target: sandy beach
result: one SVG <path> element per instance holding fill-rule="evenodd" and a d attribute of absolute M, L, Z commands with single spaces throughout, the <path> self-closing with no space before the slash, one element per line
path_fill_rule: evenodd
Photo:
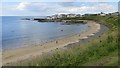
<path fill-rule="evenodd" d="M 94 34 L 100 31 L 100 24 L 97 23 L 93 21 L 89 21 L 87 22 L 89 23 L 85 24 L 89 26 L 89 29 L 88 30 L 78 34 L 76 34 L 72 36 L 68 36 L 63 38 L 59 38 L 53 41 L 50 41 L 44 44 L 39 45 L 35 45 L 22 48 L 19 48 L 17 49 L 4 51 L 2 54 L 2 61 L 3 65 L 9 64 L 10 63 L 19 61 L 23 60 L 37 56 L 39 56 L 46 52 L 50 52 L 51 50 L 55 50 L 57 47 L 57 49 L 62 48 L 65 46 L 69 45 L 67 44 L 75 43 L 80 41 L 80 39 L 86 39 L 92 36 L 94 36 Z"/>

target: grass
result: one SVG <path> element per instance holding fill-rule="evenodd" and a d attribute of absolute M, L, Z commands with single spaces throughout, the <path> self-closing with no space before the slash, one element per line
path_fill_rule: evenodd
<path fill-rule="evenodd" d="M 25 61 L 20 63 L 16 63 L 16 65 L 25 66 L 92 66 L 90 65 L 95 66 L 118 66 L 118 40 L 119 42 L 118 37 L 118 26 L 120 23 L 118 23 L 118 17 L 116 16 L 88 16 L 89 17 L 75 18 L 66 18 L 69 19 L 81 19 L 90 20 L 94 20 L 109 27 L 109 31 L 108 31 L 101 36 L 100 38 L 95 38 L 97 39 L 92 40 L 88 43 L 78 46 L 75 47 L 70 49 L 64 50 L 57 50 L 52 54 L 49 56 L 48 55 L 43 57 L 32 59 L 34 60 Z"/>

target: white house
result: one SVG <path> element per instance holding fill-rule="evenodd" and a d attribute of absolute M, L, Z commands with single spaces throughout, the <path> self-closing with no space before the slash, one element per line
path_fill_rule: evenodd
<path fill-rule="evenodd" d="M 64 14 L 60 14 L 59 16 L 58 14 L 58 18 L 63 18 L 64 16 L 64 18 L 68 16 Z"/>
<path fill-rule="evenodd" d="M 113 16 L 118 16 L 119 14 L 119 12 L 115 12 L 110 14 Z"/>
<path fill-rule="evenodd" d="M 102 12 L 98 15 L 102 16 L 106 16 L 106 14 Z"/>
<path fill-rule="evenodd" d="M 45 18 L 51 20 L 53 18 L 51 16 L 47 16 L 47 18 Z"/>
<path fill-rule="evenodd" d="M 52 15 L 52 19 L 57 19 L 58 17 L 57 13 L 56 15 Z"/>
<path fill-rule="evenodd" d="M 67 14 L 67 17 L 75 17 L 77 15 L 75 14 Z"/>
<path fill-rule="evenodd" d="M 81 17 L 81 15 L 80 14 L 76 14 L 76 17 Z"/>

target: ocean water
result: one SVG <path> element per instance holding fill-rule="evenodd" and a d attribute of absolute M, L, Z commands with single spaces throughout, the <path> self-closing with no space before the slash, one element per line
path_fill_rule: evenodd
<path fill-rule="evenodd" d="M 87 25 L 81 24 L 65 25 L 61 25 L 60 22 L 40 22 L 29 20 L 21 20 L 21 19 L 26 17 L 18 16 L 3 16 L 2 19 L 2 28 L 0 28 L 1 29 L 3 30 L 1 31 L 0 32 L 2 35 L 2 48 L 3 50 L 12 49 L 28 46 L 41 44 L 46 42 L 47 41 L 58 39 L 58 38 L 68 36 L 73 35 L 77 33 L 79 33 L 88 29 L 89 27 Z M 64 31 L 61 31 L 62 30 Z"/>

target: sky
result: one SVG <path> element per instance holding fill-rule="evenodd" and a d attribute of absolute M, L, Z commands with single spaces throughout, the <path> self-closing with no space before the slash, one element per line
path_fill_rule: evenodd
<path fill-rule="evenodd" d="M 120 0 L 1 0 L 4 2 L 19 2 L 23 1 L 36 2 L 70 2 L 74 1 L 79 2 L 118 2 Z"/>
<path fill-rule="evenodd" d="M 23 1 L 17 0 L 3 0 L 2 3 L 2 7 L 0 7 L 0 10 L 2 10 L 2 13 L 0 13 L 0 16 L 47 16 L 57 14 L 65 14 L 72 13 L 79 14 L 94 13 L 98 13 L 102 12 L 107 13 L 114 12 L 118 11 L 118 1 L 116 0 L 116 1 L 114 0 L 114 2 L 110 1 L 112 2 L 107 2 L 107 0 L 105 1 L 106 0 L 101 0 L 101 2 L 100 2 L 96 0 L 92 0 L 96 2 L 87 1 L 87 0 L 82 1 L 82 0 L 81 1 L 77 0 L 66 0 L 59 2 L 61 0 L 53 0 L 50 2 L 47 0 L 43 0 L 45 1 L 41 0 L 37 1 L 38 0 L 28 0 L 30 1 L 24 0 L 25 1 L 21 0 Z"/>

